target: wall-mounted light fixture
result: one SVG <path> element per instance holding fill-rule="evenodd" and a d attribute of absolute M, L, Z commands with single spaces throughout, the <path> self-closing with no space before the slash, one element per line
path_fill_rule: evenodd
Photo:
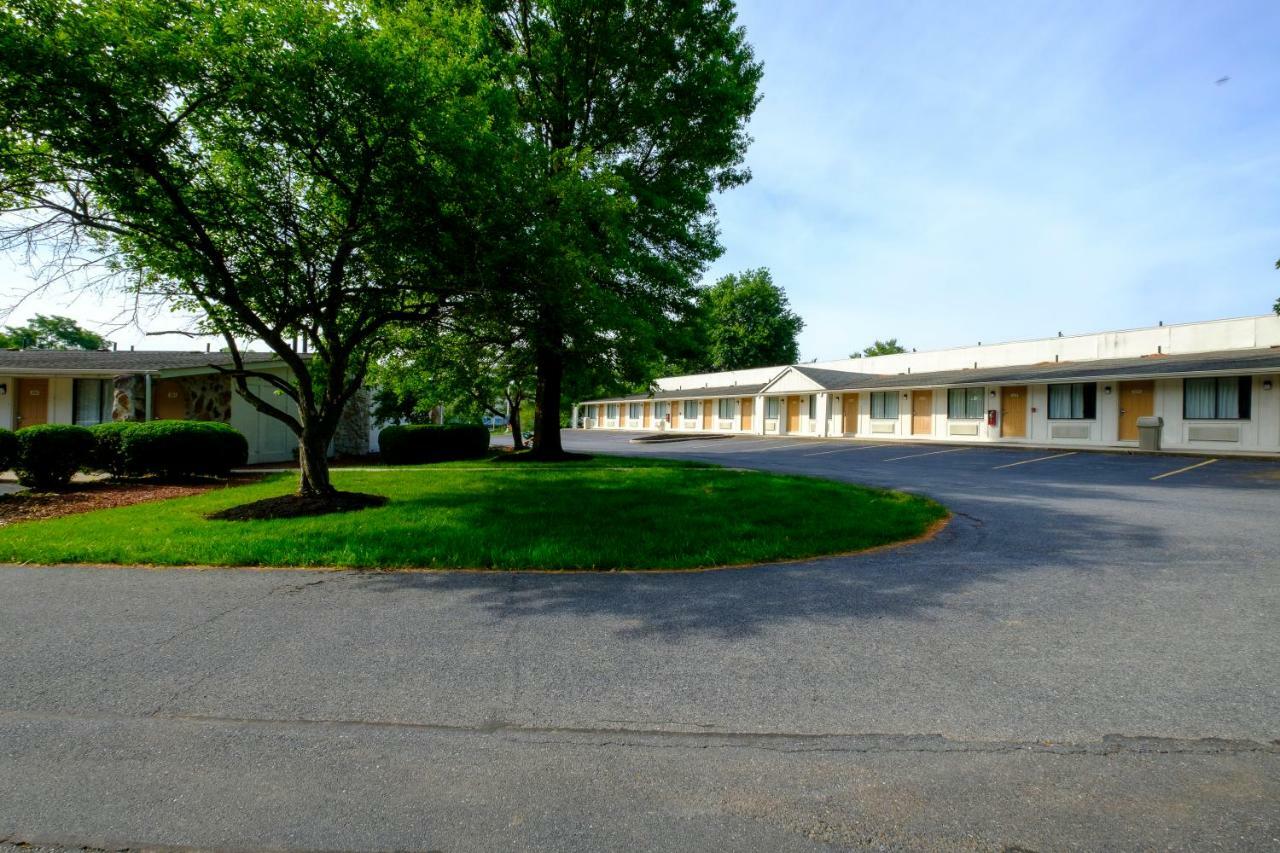
<path fill-rule="evenodd" d="M 990 393 L 990 397 L 994 398 L 997 396 L 997 392 L 993 389 Z"/>
<path fill-rule="evenodd" d="M 1112 388 L 1110 385 L 1106 385 L 1105 387 L 1104 385 L 1104 394 L 1110 395 L 1112 392 Z"/>
<path fill-rule="evenodd" d="M 0 383 L 0 396 L 3 396 L 7 394 L 7 383 Z"/>
<path fill-rule="evenodd" d="M 1264 380 L 1262 384 L 1262 389 L 1269 392 L 1272 388 L 1272 380 Z M 0 394 L 2 394 L 4 386 L 0 384 Z"/>

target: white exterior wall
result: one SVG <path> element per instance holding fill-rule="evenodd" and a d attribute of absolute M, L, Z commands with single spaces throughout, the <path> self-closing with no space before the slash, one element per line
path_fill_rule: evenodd
<path fill-rule="evenodd" d="M 1280 389 L 1280 375 L 1253 376 L 1251 413 L 1249 419 L 1237 421 L 1219 420 L 1184 420 L 1182 408 L 1182 380 L 1158 380 L 1156 391 L 1156 414 L 1163 418 L 1162 447 L 1174 449 L 1191 449 L 1208 452 L 1239 451 L 1280 451 Z M 1226 428 L 1226 433 L 1234 430 L 1237 436 L 1234 440 L 1197 440 L 1191 436 L 1192 427 L 1205 425 Z M 1263 390 L 1268 381 L 1271 385 L 1270 390 Z"/>
<path fill-rule="evenodd" d="M 982 368 L 1032 364 L 1056 361 L 1079 361 L 1143 356 L 1156 353 L 1183 354 L 1224 350 L 1265 348 L 1280 345 L 1280 316 L 1267 315 L 1256 317 L 1224 320 L 1033 340 L 960 347 L 948 349 L 812 363 L 808 366 L 853 372 L 883 374 L 917 373 L 978 367 Z M 713 382 L 714 377 L 699 377 Z"/>
<path fill-rule="evenodd" d="M 48 376 L 47 423 L 60 423 L 71 424 L 73 415 L 73 377 L 63 376 Z M 0 377 L 6 389 L 4 395 L 0 397 L 0 428 L 12 430 L 17 429 L 15 404 L 18 376 Z M 46 377 L 30 376 L 37 379 Z"/>
<path fill-rule="evenodd" d="M 1049 420 L 1047 383 L 1016 383 L 1027 387 L 1026 436 L 1018 438 L 1002 438 L 1000 423 L 989 425 L 986 418 L 948 420 L 946 388 L 934 388 L 930 434 L 912 436 L 911 373 L 979 367 L 991 367 L 1143 356 L 1158 353 L 1177 355 L 1238 349 L 1256 350 L 1280 346 L 1280 316 L 1266 316 L 958 348 L 929 352 L 833 361 L 810 366 L 853 372 L 901 376 L 902 386 L 882 391 L 896 394 L 900 410 L 897 419 L 874 420 L 870 417 L 871 391 L 860 391 L 857 422 L 844 424 L 842 393 L 826 391 L 798 372 L 781 367 L 661 379 L 659 388 L 687 390 L 771 382 L 765 395 L 755 395 L 754 434 L 788 435 L 786 398 L 802 397 L 799 436 L 850 435 L 865 439 L 1110 447 L 1137 445 L 1118 441 L 1120 379 L 1097 379 L 1097 411 L 1094 420 Z M 1155 414 L 1163 418 L 1162 447 L 1173 450 L 1280 453 L 1280 373 L 1253 377 L 1251 417 L 1242 421 L 1186 421 L 1182 418 L 1183 378 L 1155 378 Z M 742 412 L 736 401 L 733 419 L 721 420 L 713 408 L 713 430 L 742 432 Z M 683 401 L 674 401 L 676 429 L 701 431 L 701 399 L 696 419 L 683 420 Z M 984 385 L 984 411 L 1002 408 L 1001 386 Z M 766 418 L 766 397 L 778 399 L 778 418 Z M 11 417 L 12 399 L 0 397 L 0 418 Z M 808 397 L 816 394 L 815 418 L 808 418 Z M 1205 437 L 1205 426 L 1212 426 L 1212 440 Z"/>
<path fill-rule="evenodd" d="M 16 379 L 10 375 L 6 377 L 0 377 L 0 381 L 5 387 L 5 392 L 0 398 L 0 428 L 11 430 L 15 428 L 15 416 L 14 401 L 16 394 Z"/>
<path fill-rule="evenodd" d="M 291 461 L 298 445 L 297 438 L 287 426 L 276 419 L 261 413 L 233 390 L 231 400 L 230 424 L 247 437 L 249 448 L 248 463 Z M 296 413 L 296 406 L 283 395 L 276 395 L 273 388 L 260 379 L 251 378 L 247 380 L 250 391 L 286 411 Z"/>

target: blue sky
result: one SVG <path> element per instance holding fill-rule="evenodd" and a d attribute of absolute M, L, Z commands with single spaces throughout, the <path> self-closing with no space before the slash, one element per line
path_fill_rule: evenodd
<path fill-rule="evenodd" d="M 724 196 L 719 204 L 725 253 L 712 273 L 768 266 L 808 325 L 800 341 L 804 358 L 839 358 L 879 337 L 893 336 L 921 348 L 1266 313 L 1280 291 L 1280 101 L 1279 3 L 1202 3 L 834 2 L 805 4 L 750 0 L 741 4 L 741 19 L 765 65 L 764 98 L 752 122 L 751 184 Z"/>
<path fill-rule="evenodd" d="M 1280 289 L 1280 70 L 1280 2 L 1151 3 L 811 2 L 744 1 L 739 13 L 765 69 L 763 100 L 752 122 L 751 183 L 718 199 L 725 252 L 708 277 L 756 266 L 768 266 L 807 323 L 800 348 L 804 358 L 837 359 L 881 336 L 924 348 L 1266 313 Z M 72 305 L 51 296 L 15 313 L 10 323 L 35 310 L 69 313 L 90 324 L 113 316 L 119 299 L 84 298 Z M 112 336 L 125 346 L 192 348 L 191 342 L 122 329 Z M 0 286 L 22 288 L 26 277 L 0 261 Z M 174 320 L 160 316 L 149 328 L 173 329 Z"/>

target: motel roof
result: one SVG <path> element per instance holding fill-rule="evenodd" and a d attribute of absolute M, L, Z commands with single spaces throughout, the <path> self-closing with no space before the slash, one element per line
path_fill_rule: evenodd
<path fill-rule="evenodd" d="M 1280 347 L 1262 350 L 1238 350 L 1176 355 L 1155 354 L 1137 357 L 1068 362 L 1048 362 L 1039 364 L 885 375 L 847 374 L 845 378 L 825 376 L 824 390 L 864 390 L 880 388 L 961 386 L 965 385 L 1058 382 L 1107 379 L 1148 378 L 1241 372 L 1256 372 L 1280 369 Z M 824 371 L 831 375 L 841 371 Z"/>
<path fill-rule="evenodd" d="M 658 390 L 654 392 L 634 394 L 616 397 L 609 397 L 583 401 L 586 404 L 609 402 L 637 402 L 653 400 L 661 401 L 666 400 L 697 399 L 716 397 L 754 396 L 765 389 L 767 383 L 756 383 L 711 387 L 703 387 L 673 390 Z"/>
<path fill-rule="evenodd" d="M 764 392 L 788 372 L 795 372 L 825 391 L 852 391 L 899 388 L 955 387 L 969 385 L 1009 384 L 1082 381 L 1108 379 L 1135 379 L 1233 373 L 1254 373 L 1280 370 L 1280 346 L 1265 349 L 1235 350 L 1174 355 L 1154 354 L 1138 357 L 1062 362 L 910 373 L 884 374 L 859 373 L 800 365 L 790 366 L 769 383 L 682 389 L 585 401 L 589 403 L 751 396 Z"/>
<path fill-rule="evenodd" d="M 107 375 L 161 373 L 166 371 L 211 369 L 215 366 L 228 367 L 233 364 L 231 354 L 227 352 L 75 350 L 0 350 L 0 375 L 27 374 L 54 375 Z M 273 352 L 244 352 L 244 362 L 258 365 L 279 360 Z"/>

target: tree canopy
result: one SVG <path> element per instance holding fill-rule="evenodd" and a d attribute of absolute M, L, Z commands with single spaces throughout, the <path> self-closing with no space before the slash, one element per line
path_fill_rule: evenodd
<path fill-rule="evenodd" d="M 755 107 L 760 70 L 729 0 L 485 0 L 496 37 L 510 59 L 506 80 L 531 147 L 523 177 L 536 199 L 519 234 L 525 263 L 504 268 L 526 298 L 515 314 L 532 349 L 537 375 L 534 435 L 535 453 L 548 458 L 558 455 L 563 383 L 590 382 L 585 377 L 622 374 L 651 361 L 658 346 L 695 309 L 694 282 L 719 251 L 712 195 L 749 179 L 741 161 L 749 140 L 744 126 Z"/>
<path fill-rule="evenodd" d="M 488 277 L 482 247 L 518 227 L 488 218 L 508 210 L 491 200 L 514 192 L 506 177 L 511 154 L 506 93 L 497 85 L 490 29 L 481 11 L 447 0 L 421 0 L 398 7 L 347 2 L 219 0 L 13 0 L 0 9 L 0 204 L 5 210 L 4 243 L 54 260 L 55 274 L 84 256 L 116 273 L 115 284 L 203 313 L 207 330 L 222 334 L 233 357 L 236 390 L 260 411 L 285 423 L 299 436 L 303 493 L 332 494 L 325 454 L 344 407 L 358 388 L 387 324 L 434 317 L 455 298 L 482 290 Z M 291 375 L 247 369 L 239 353 L 243 339 L 260 339 L 288 366 Z M 311 357 L 295 351 L 298 337 L 307 343 Z"/>
<path fill-rule="evenodd" d="M 85 350 L 99 350 L 105 348 L 110 342 L 102 336 L 82 327 L 74 320 L 65 316 L 37 314 L 23 326 L 7 326 L 0 333 L 0 349 Z"/>
<path fill-rule="evenodd" d="M 706 370 L 723 371 L 794 363 L 799 360 L 798 334 L 804 327 L 804 321 L 790 309 L 785 291 L 774 283 L 768 269 L 760 268 L 724 276 L 699 294 L 698 301 L 702 310 L 700 320 L 705 326 Z"/>
<path fill-rule="evenodd" d="M 905 347 L 900 345 L 897 338 L 891 338 L 882 341 L 878 339 L 871 345 L 866 347 L 860 352 L 851 353 L 850 358 L 874 357 L 874 356 L 904 353 L 907 351 Z"/>

